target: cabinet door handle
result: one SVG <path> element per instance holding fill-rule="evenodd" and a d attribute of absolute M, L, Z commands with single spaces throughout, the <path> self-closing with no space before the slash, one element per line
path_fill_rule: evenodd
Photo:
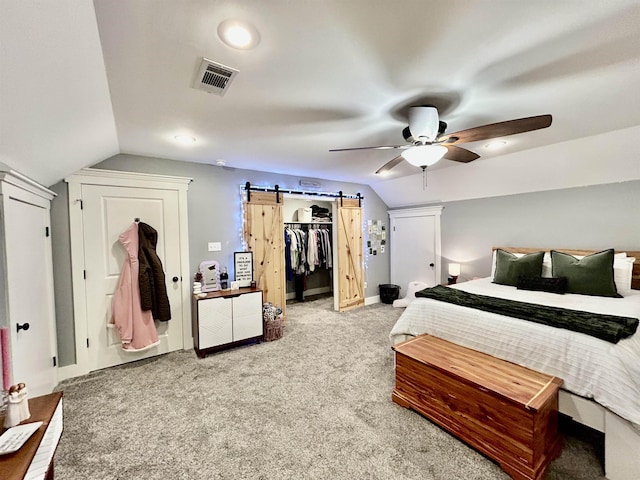
<path fill-rule="evenodd" d="M 172 279 L 173 282 L 176 283 L 179 281 L 179 277 L 175 276 Z"/>
<path fill-rule="evenodd" d="M 430 267 L 434 267 L 436 265 L 434 263 L 430 263 L 429 265 Z"/>
<path fill-rule="evenodd" d="M 18 323 L 16 324 L 17 330 L 17 332 L 20 332 L 21 329 L 25 331 L 29 330 L 30 326 L 31 325 L 27 322 L 23 323 L 22 325 Z"/>

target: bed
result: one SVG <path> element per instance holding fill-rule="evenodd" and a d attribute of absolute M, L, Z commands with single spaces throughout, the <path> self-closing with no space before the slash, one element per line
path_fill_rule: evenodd
<path fill-rule="evenodd" d="M 393 344 L 426 333 L 563 379 L 564 383 L 560 398 L 560 411 L 572 417 L 577 421 L 605 433 L 605 471 L 610 480 L 640 479 L 640 364 L 640 331 L 613 343 L 586 334 L 549 326 L 503 315 L 426 298 L 416 298 L 407 307 L 392 329 L 390 339 Z M 623 277 L 620 268 L 616 268 L 615 282 L 623 298 L 618 298 L 568 293 L 563 295 L 541 291 L 522 290 L 512 286 L 493 283 L 496 267 L 496 252 L 502 251 L 521 257 L 544 249 L 518 248 L 495 248 L 492 276 L 458 284 L 451 287 L 463 292 L 541 305 L 634 318 L 640 318 L 640 252 L 617 253 L 614 265 L 629 268 Z M 542 277 L 551 277 L 551 259 L 547 250 L 542 269 Z M 559 250 L 574 256 L 588 256 L 596 251 Z M 636 257 L 639 261 L 634 263 L 629 257 Z"/>

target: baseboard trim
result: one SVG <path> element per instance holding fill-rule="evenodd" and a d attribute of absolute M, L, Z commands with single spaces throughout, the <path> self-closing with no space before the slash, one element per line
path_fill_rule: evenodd
<path fill-rule="evenodd" d="M 365 298 L 365 306 L 381 302 L 379 294 L 375 296 Z"/>
<path fill-rule="evenodd" d="M 315 295 L 326 293 L 330 293 L 332 290 L 330 286 L 325 286 L 327 287 L 322 287 L 310 289 L 308 289 L 304 291 L 304 295 L 305 297 Z M 296 293 L 294 292 L 287 292 L 286 296 L 286 300 L 296 299 Z"/>

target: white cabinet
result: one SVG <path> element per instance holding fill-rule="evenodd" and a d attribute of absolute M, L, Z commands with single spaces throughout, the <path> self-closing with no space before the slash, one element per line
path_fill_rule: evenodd
<path fill-rule="evenodd" d="M 209 292 L 205 298 L 194 298 L 193 319 L 194 346 L 198 355 L 203 356 L 212 351 L 263 338 L 262 299 L 262 291 L 249 288 L 245 288 L 238 290 Z"/>
<path fill-rule="evenodd" d="M 28 386 L 30 397 L 49 393 L 57 385 L 55 315 L 53 284 L 50 221 L 50 202 L 55 194 L 26 177 L 0 164 L 0 326 L 9 328 L 11 360 L 11 383 L 23 382 Z"/>
<path fill-rule="evenodd" d="M 409 283 L 415 281 L 425 283 L 429 286 L 434 286 L 440 283 L 441 275 L 441 261 L 440 218 L 442 210 L 442 206 L 411 208 L 389 210 L 390 222 L 390 265 L 391 283 L 401 286 L 400 297 L 404 297 L 407 293 Z"/>

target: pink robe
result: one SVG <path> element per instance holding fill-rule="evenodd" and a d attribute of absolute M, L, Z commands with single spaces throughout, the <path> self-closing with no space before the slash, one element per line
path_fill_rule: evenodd
<path fill-rule="evenodd" d="M 129 351 L 145 350 L 159 344 L 157 332 L 151 311 L 142 311 L 138 277 L 139 275 L 138 246 L 139 240 L 137 223 L 133 223 L 130 227 L 119 236 L 119 240 L 129 255 L 123 265 L 117 288 L 112 299 L 112 317 L 111 321 L 116 327 L 122 342 L 122 348 Z"/>

